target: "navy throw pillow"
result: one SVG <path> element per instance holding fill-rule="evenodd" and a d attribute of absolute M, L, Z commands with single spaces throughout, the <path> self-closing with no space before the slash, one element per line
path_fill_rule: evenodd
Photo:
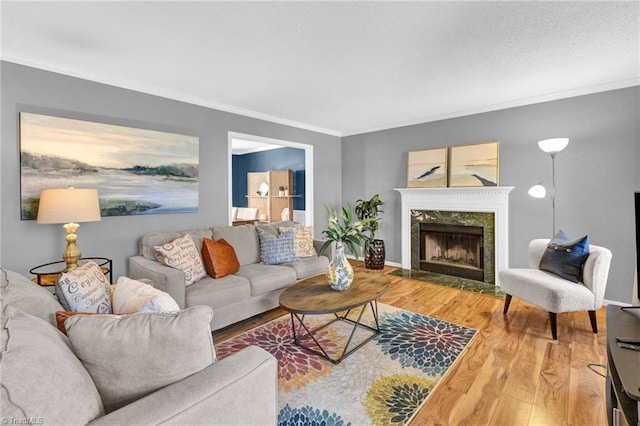
<path fill-rule="evenodd" d="M 567 280 L 577 283 L 582 281 L 582 269 L 585 262 L 589 255 L 589 240 L 587 235 L 581 238 L 570 241 L 566 234 L 560 230 L 549 243 L 540 261 L 539 269 L 552 273 Z"/>
<path fill-rule="evenodd" d="M 558 231 L 554 236 L 550 242 L 549 244 L 557 244 L 570 241 L 570 238 L 562 230 L 558 230 Z"/>

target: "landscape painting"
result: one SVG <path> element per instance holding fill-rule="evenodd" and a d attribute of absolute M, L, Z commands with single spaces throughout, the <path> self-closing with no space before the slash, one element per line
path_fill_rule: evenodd
<path fill-rule="evenodd" d="M 498 186 L 499 179 L 499 141 L 490 142 L 461 146 L 450 147 L 450 169 L 449 186 L 454 187 Z"/>
<path fill-rule="evenodd" d="M 29 113 L 20 113 L 21 195 L 21 220 L 36 220 L 40 193 L 41 189 L 73 187 L 84 188 L 97 188 L 99 196 L 102 216 L 116 216 L 197 212 L 199 199 L 199 138 L 193 136 Z"/>
<path fill-rule="evenodd" d="M 438 148 L 416 151 L 412 151 L 408 152 L 407 182 L 407 187 L 412 188 L 422 188 L 447 187 L 447 148 Z"/>

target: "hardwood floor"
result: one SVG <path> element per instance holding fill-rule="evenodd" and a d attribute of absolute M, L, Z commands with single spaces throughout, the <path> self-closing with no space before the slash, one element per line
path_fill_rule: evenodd
<path fill-rule="evenodd" d="M 587 312 L 558 314 L 558 341 L 551 340 L 548 314 L 539 308 L 514 298 L 506 318 L 501 314 L 504 300 L 394 276 L 390 276 L 392 288 L 379 301 L 383 303 L 477 329 L 477 335 L 455 365 L 451 368 L 413 420 L 412 425 L 606 425 L 605 379 L 589 369 L 587 363 L 606 364 L 606 338 L 605 307 L 597 311 L 599 334 L 593 335 Z M 219 342 L 285 314 L 281 309 L 276 309 L 215 333 L 214 341 Z M 361 262 L 353 262 L 355 270 L 363 267 Z M 386 267 L 383 273 L 389 272 L 395 268 Z"/>

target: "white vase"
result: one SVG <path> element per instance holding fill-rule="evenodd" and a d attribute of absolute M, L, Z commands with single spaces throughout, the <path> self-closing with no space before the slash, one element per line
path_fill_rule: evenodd
<path fill-rule="evenodd" d="M 342 241 L 336 241 L 336 254 L 329 264 L 327 272 L 327 278 L 331 288 L 337 291 L 342 291 L 348 289 L 354 278 L 354 272 L 352 267 L 344 254 L 344 249 Z"/>

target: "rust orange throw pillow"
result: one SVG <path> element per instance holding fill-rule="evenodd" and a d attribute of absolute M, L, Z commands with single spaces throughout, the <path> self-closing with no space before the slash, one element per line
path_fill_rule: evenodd
<path fill-rule="evenodd" d="M 222 239 L 216 241 L 208 238 L 203 238 L 202 251 L 202 255 L 205 266 L 209 276 L 217 279 L 236 272 L 240 270 L 240 265 L 234 249 L 229 243 Z"/>

